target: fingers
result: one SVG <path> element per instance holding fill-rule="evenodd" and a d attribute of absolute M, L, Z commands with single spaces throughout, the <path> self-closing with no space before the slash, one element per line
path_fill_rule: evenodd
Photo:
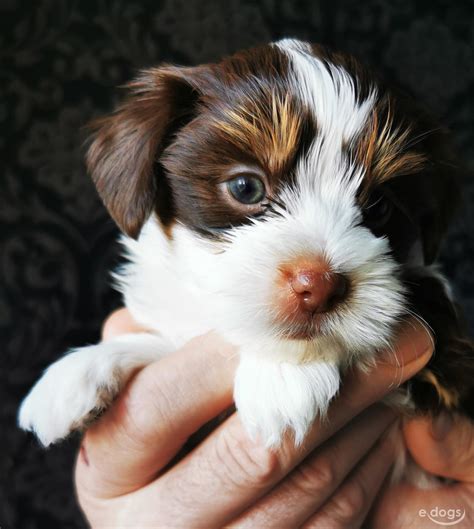
<path fill-rule="evenodd" d="M 296 447 L 291 438 L 285 439 L 281 447 L 275 451 L 265 448 L 257 441 L 252 441 L 244 430 L 237 415 L 231 417 L 190 454 L 159 479 L 140 492 L 144 502 L 155 501 L 156 509 L 163 515 L 172 517 L 171 509 L 176 508 L 174 499 L 179 497 L 182 503 L 180 523 L 189 527 L 201 523 L 200 513 L 206 512 L 206 527 L 220 527 L 235 518 L 278 483 L 310 453 L 364 409 L 381 398 L 397 385 L 412 376 L 427 363 L 432 353 L 432 339 L 423 327 L 417 323 L 410 324 L 401 331 L 396 350 L 396 361 L 394 356 L 382 362 L 369 373 L 355 371 L 347 380 L 340 395 L 330 407 L 327 420 L 317 420 L 302 446 Z M 183 489 L 187 491 L 185 499 L 182 494 Z"/>
<path fill-rule="evenodd" d="M 467 482 L 474 483 L 474 424 L 469 418 L 444 412 L 432 420 L 429 416 L 407 422 L 404 427 L 405 440 L 408 448 L 416 462 L 424 469 L 432 474 Z"/>
<path fill-rule="evenodd" d="M 330 529 L 356 529 L 361 527 L 393 463 L 395 455 L 395 449 L 390 436 L 385 436 L 356 468 L 349 477 L 322 508 L 303 525 L 301 529 L 317 529 L 321 528 Z"/>
<path fill-rule="evenodd" d="M 79 489 L 100 498 L 118 496 L 140 487 L 152 480 L 160 469 L 164 467 L 178 451 L 189 436 L 232 404 L 232 390 L 235 367 L 235 351 L 215 335 L 208 335 L 193 340 L 180 350 L 146 367 L 133 378 L 114 404 L 86 433 L 76 467 L 76 481 Z"/>
<path fill-rule="evenodd" d="M 276 528 L 298 527 L 314 513 L 329 498 L 359 461 L 372 447 L 395 419 L 395 413 L 385 406 L 376 404 L 364 412 L 330 439 L 292 471 L 286 479 L 229 526 L 241 529 L 257 527 Z"/>

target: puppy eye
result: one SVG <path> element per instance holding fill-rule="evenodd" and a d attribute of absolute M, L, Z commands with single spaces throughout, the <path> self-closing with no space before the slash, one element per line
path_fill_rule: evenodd
<path fill-rule="evenodd" d="M 385 225 L 389 219 L 393 211 L 393 205 L 391 201 L 386 197 L 382 195 L 377 195 L 370 204 L 370 205 L 365 208 L 364 213 L 364 219 L 367 225 L 371 228 L 379 228 Z"/>
<path fill-rule="evenodd" d="M 260 203 L 265 197 L 266 193 L 264 184 L 260 178 L 252 175 L 240 175 L 226 182 L 227 189 L 234 199 L 243 204 L 250 205 Z"/>

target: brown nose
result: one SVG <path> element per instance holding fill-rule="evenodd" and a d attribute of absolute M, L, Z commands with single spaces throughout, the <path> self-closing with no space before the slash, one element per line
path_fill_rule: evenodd
<path fill-rule="evenodd" d="M 308 312 L 317 313 L 325 312 L 332 307 L 335 303 L 343 298 L 347 290 L 347 280 L 340 274 L 327 271 L 320 271 L 316 269 L 308 268 L 306 269 L 300 269 L 295 272 L 290 280 L 290 284 L 293 291 L 296 295 L 298 303 L 301 309 Z"/>

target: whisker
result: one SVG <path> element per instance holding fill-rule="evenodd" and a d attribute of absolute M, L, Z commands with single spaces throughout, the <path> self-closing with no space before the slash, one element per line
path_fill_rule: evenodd
<path fill-rule="evenodd" d="M 434 334 L 435 336 L 434 330 L 430 325 L 423 317 L 412 310 L 408 308 L 407 307 L 407 312 L 420 323 L 432 339 L 434 346 Z M 433 355 L 436 354 L 436 349 L 437 348 L 433 347 Z"/>

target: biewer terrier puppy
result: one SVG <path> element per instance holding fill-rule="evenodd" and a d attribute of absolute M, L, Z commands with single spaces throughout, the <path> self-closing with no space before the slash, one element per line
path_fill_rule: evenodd
<path fill-rule="evenodd" d="M 235 54 L 217 63 L 191 67 L 162 66 L 145 70 L 129 86 L 130 94 L 112 115 L 98 120 L 86 160 L 101 198 L 121 230 L 129 261 L 116 275 L 124 301 L 136 321 L 152 332 L 127 335 L 72 351 L 49 367 L 22 404 L 19 415 L 20 427 L 33 431 L 46 446 L 83 427 L 112 401 L 134 371 L 175 350 L 191 338 L 214 329 L 239 349 L 240 362 L 235 379 L 235 404 L 249 434 L 258 434 L 268 446 L 277 446 L 286 432 L 300 444 L 315 418 L 324 414 L 340 387 L 342 373 L 353 364 L 368 370 L 380 353 L 389 351 L 401 321 L 413 314 L 431 328 L 437 349 L 429 364 L 402 388 L 405 408 L 413 412 L 460 411 L 473 417 L 474 346 L 465 333 L 447 283 L 434 264 L 457 199 L 459 172 L 446 135 L 404 92 L 392 89 L 353 58 L 307 43 L 288 39 Z"/>

